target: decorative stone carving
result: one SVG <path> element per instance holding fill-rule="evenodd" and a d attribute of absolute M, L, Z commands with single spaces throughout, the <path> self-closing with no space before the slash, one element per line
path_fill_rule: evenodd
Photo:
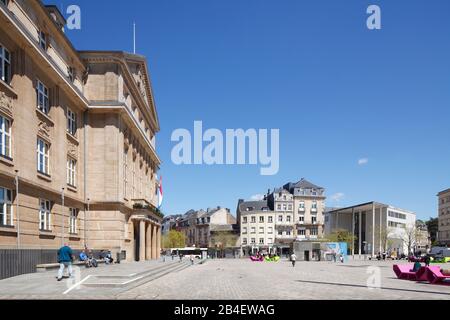
<path fill-rule="evenodd" d="M 67 146 L 68 154 L 69 156 L 75 159 L 79 158 L 78 157 L 78 146 L 71 142 L 68 142 L 68 148 Z"/>
<path fill-rule="evenodd" d="M 38 134 L 44 138 L 49 139 L 50 139 L 50 127 L 46 122 L 42 121 L 38 123 Z"/>
<path fill-rule="evenodd" d="M 0 109 L 6 114 L 12 117 L 13 113 L 12 114 L 13 108 L 13 99 L 5 94 L 4 92 L 0 92 Z"/>

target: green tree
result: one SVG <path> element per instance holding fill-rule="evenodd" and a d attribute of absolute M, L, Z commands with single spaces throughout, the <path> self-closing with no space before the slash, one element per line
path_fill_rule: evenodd
<path fill-rule="evenodd" d="M 186 239 L 185 235 L 181 232 L 174 230 L 170 230 L 168 234 L 164 235 L 162 239 L 163 246 L 165 249 L 174 248 L 181 248 L 185 247 L 186 243 Z"/>
<path fill-rule="evenodd" d="M 326 237 L 327 240 L 331 242 L 343 242 L 347 243 L 348 250 L 353 250 L 354 243 L 357 239 L 357 236 L 346 230 L 342 229 L 335 229 L 337 230 L 333 230 L 333 232 L 327 236 Z"/>
<path fill-rule="evenodd" d="M 438 227 L 439 223 L 438 218 L 431 218 L 427 221 L 425 221 L 425 223 L 427 226 L 428 231 L 430 235 L 430 239 L 433 244 L 435 244 L 437 239 Z"/>

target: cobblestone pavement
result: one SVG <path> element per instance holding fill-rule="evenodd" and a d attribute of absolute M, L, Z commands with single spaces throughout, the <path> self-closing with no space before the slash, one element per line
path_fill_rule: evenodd
<path fill-rule="evenodd" d="M 440 285 L 433 285 L 397 279 L 392 269 L 393 262 L 367 261 L 353 261 L 343 264 L 328 262 L 298 262 L 295 268 L 286 260 L 275 263 L 266 263 L 252 262 L 248 260 L 211 260 L 202 265 L 197 265 L 184 271 L 166 276 L 120 295 L 120 299 L 227 299 L 233 300 L 237 299 L 250 300 L 255 299 L 270 300 L 293 299 L 297 300 L 312 299 L 380 299 L 384 300 L 411 299 L 450 299 L 450 286 Z M 368 268 L 374 266 L 379 267 L 381 289 L 369 289 L 366 284 L 369 277 Z"/>
<path fill-rule="evenodd" d="M 61 295 L 66 288 L 66 284 L 55 281 L 55 272 L 25 275 L 0 281 L 0 299 L 147 299 L 194 300 L 198 299 L 231 300 L 270 300 L 293 299 L 297 300 L 312 299 L 379 299 L 383 300 L 414 299 L 450 299 L 450 286 L 419 283 L 412 281 L 398 280 L 392 270 L 393 262 L 352 260 L 344 264 L 329 262 L 298 262 L 294 269 L 289 261 L 283 260 L 277 263 L 253 262 L 247 260 L 231 259 L 229 260 L 210 260 L 203 264 L 199 264 L 180 271 L 170 273 L 162 277 L 126 291 L 119 292 L 110 288 L 100 288 L 93 293 L 92 288 L 82 287 L 75 294 Z M 148 263 L 125 264 L 84 271 L 83 275 L 95 273 L 121 274 L 140 271 L 162 265 L 161 260 Z M 368 279 L 374 271 L 379 272 L 380 288 L 370 290 L 367 286 Z M 379 267 L 374 269 L 369 267 Z"/>

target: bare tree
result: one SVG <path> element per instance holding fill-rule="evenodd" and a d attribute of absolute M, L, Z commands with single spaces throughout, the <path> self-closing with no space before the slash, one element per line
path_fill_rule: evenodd
<path fill-rule="evenodd" d="M 393 243 L 392 238 L 393 229 L 390 227 L 383 226 L 380 228 L 381 227 L 376 228 L 376 234 L 380 236 L 381 246 L 384 252 L 387 252 L 388 249 L 392 244 Z"/>
<path fill-rule="evenodd" d="M 414 224 L 412 224 L 405 227 L 405 232 L 403 238 L 404 243 L 406 243 L 408 250 L 408 255 L 411 254 L 413 246 L 415 245 L 420 236 L 416 227 Z"/>

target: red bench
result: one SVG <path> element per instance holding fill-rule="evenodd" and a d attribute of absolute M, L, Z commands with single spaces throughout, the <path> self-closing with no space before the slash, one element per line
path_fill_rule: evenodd
<path fill-rule="evenodd" d="M 416 272 L 412 272 L 411 270 L 413 269 L 414 265 L 412 264 L 405 264 L 401 265 L 393 265 L 393 270 L 395 273 L 398 279 L 411 280 L 415 280 L 416 278 Z"/>
<path fill-rule="evenodd" d="M 427 276 L 427 280 L 432 284 L 441 284 L 450 285 L 450 282 L 445 282 L 446 279 L 450 279 L 450 275 L 443 275 L 439 267 L 435 268 L 437 269 L 428 269 Z"/>
<path fill-rule="evenodd" d="M 440 267 L 438 266 L 424 266 L 426 267 L 422 267 L 417 271 L 416 276 L 416 281 L 428 281 L 428 272 L 431 272 L 428 270 L 436 270 L 440 271 Z"/>

